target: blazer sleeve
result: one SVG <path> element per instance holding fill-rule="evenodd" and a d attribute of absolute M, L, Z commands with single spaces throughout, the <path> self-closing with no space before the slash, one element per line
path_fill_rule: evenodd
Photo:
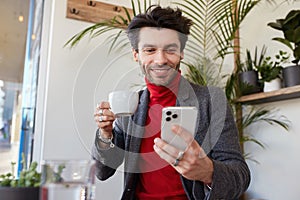
<path fill-rule="evenodd" d="M 218 141 L 210 153 L 210 157 L 212 158 L 214 167 L 213 181 L 211 187 L 210 195 L 210 199 L 237 199 L 245 192 L 248 187 L 250 183 L 250 171 L 245 161 L 240 149 L 237 129 L 235 125 L 235 121 L 228 105 L 226 114 L 226 118 L 223 130 Z"/>
<path fill-rule="evenodd" d="M 231 199 L 229 200 L 238 199 L 243 194 L 250 184 L 250 171 L 244 159 L 240 146 L 238 132 L 233 114 L 223 91 L 217 88 L 209 88 L 209 99 L 200 106 L 200 111 L 203 116 L 201 120 L 204 120 L 204 128 L 200 128 L 202 137 L 201 140 L 201 146 L 210 158 L 212 159 L 214 168 L 213 179 L 210 191 L 206 194 L 206 198 L 214 200 L 219 199 Z M 194 185 L 193 188 L 204 188 L 205 186 Z M 195 180 L 194 184 L 203 184 L 203 183 Z M 194 195 L 200 192 L 198 191 L 193 191 Z M 203 195 L 204 191 L 201 192 Z"/>
<path fill-rule="evenodd" d="M 123 134 L 117 126 L 115 124 L 113 131 L 113 142 L 115 146 L 112 148 L 108 148 L 106 149 L 100 148 L 98 144 L 99 140 L 97 136 L 96 136 L 94 144 L 92 148 L 92 157 L 96 162 L 96 175 L 99 180 L 105 180 L 112 176 L 115 172 L 118 167 L 122 164 L 124 157 L 124 141 Z M 96 133 L 96 135 L 98 135 L 99 129 L 98 129 Z"/>

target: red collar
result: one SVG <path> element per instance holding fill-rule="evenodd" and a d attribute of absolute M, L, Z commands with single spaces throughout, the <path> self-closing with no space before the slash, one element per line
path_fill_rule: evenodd
<path fill-rule="evenodd" d="M 176 99 L 176 96 L 178 92 L 179 84 L 181 76 L 181 72 L 179 70 L 179 72 L 176 76 L 168 86 L 158 86 L 152 83 L 146 78 L 145 79 L 147 87 L 150 93 L 150 103 L 152 100 L 152 103 L 158 103 L 164 107 L 168 105 L 164 104 L 166 103 L 172 100 L 172 99 Z"/>

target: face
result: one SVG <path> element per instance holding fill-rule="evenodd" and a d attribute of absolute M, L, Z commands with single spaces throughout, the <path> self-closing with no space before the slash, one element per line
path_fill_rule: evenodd
<path fill-rule="evenodd" d="M 180 64 L 180 60 L 183 59 L 183 52 L 180 52 L 180 43 L 179 39 L 178 34 L 175 30 L 160 28 L 145 27 L 140 29 L 139 38 L 138 51 L 133 50 L 133 55 L 135 60 L 139 62 L 142 71 L 148 80 L 152 83 L 156 85 L 163 86 L 167 86 L 173 79 L 177 75 Z"/>

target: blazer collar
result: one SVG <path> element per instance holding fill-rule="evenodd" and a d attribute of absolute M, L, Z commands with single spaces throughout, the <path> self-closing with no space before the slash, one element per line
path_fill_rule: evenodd
<path fill-rule="evenodd" d="M 190 82 L 188 82 L 185 78 L 181 77 L 178 94 L 176 104 L 178 106 L 194 106 L 198 108 L 199 108 L 199 104 L 197 96 Z"/>

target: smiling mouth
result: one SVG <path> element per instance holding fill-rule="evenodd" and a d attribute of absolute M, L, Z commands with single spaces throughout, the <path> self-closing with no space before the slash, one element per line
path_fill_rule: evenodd
<path fill-rule="evenodd" d="M 160 78 L 168 76 L 169 72 L 171 68 L 152 68 L 151 70 L 153 74 L 155 74 L 156 77 L 162 77 Z"/>
<path fill-rule="evenodd" d="M 155 68 L 150 70 L 158 72 L 164 72 L 170 70 L 170 68 Z"/>

